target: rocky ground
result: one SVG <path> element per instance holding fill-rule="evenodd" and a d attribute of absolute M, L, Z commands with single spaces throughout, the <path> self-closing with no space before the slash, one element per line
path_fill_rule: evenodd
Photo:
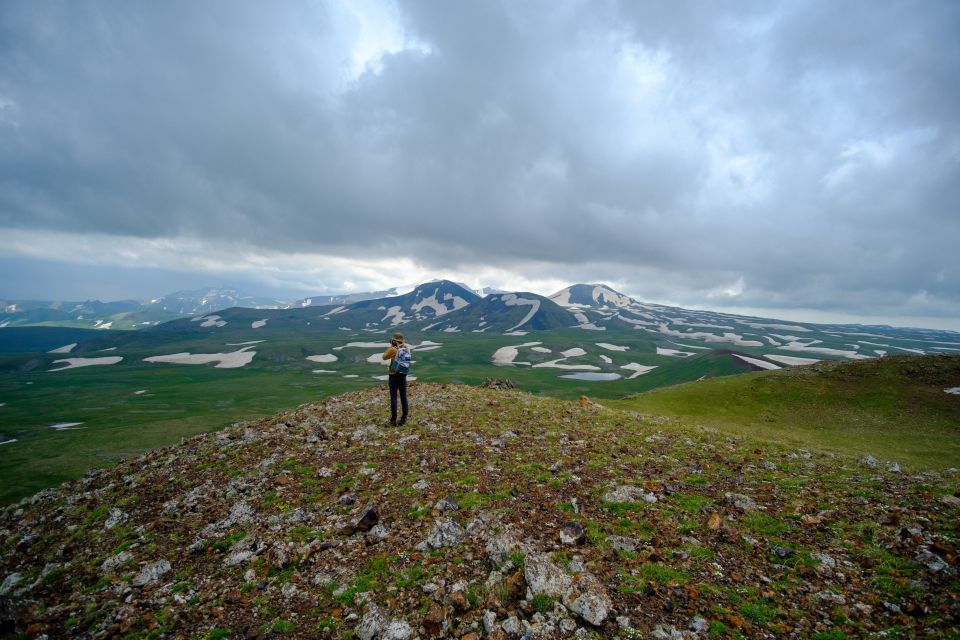
<path fill-rule="evenodd" d="M 410 386 L 414 420 L 404 428 L 386 427 L 386 392 L 378 389 L 338 396 L 264 420 L 183 441 L 8 507 L 0 517 L 0 637 L 249 638 L 283 636 L 310 638 L 710 638 L 948 638 L 960 634 L 960 584 L 957 573 L 960 474 L 909 472 L 871 458 L 851 460 L 726 438 L 707 429 L 682 429 L 662 419 L 615 412 L 583 399 L 578 404 L 535 397 L 511 389 L 415 384 Z"/>

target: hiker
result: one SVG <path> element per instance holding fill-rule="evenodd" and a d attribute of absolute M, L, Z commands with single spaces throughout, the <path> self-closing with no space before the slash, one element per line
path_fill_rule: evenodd
<path fill-rule="evenodd" d="M 402 333 L 395 333 L 391 341 L 391 345 L 384 353 L 381 359 L 390 361 L 389 368 L 388 382 L 390 395 L 391 416 L 390 421 L 390 426 L 403 426 L 406 422 L 408 417 L 407 378 L 411 362 L 411 347 L 406 344 Z M 397 418 L 397 402 L 399 394 L 402 411 L 398 422 Z"/>

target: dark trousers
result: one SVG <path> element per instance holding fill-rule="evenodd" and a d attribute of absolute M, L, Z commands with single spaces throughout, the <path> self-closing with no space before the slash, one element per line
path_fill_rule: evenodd
<path fill-rule="evenodd" d="M 407 376 L 404 374 L 393 374 L 388 376 L 390 396 L 391 416 L 391 422 L 397 422 L 397 400 L 399 394 L 402 412 L 399 422 L 406 422 L 408 415 L 407 384 Z"/>

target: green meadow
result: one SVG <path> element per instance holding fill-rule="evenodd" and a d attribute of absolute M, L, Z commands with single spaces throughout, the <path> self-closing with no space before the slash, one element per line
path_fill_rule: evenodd
<path fill-rule="evenodd" d="M 8 330 L 0 330 L 0 442 L 16 440 L 0 446 L 0 503 L 7 503 L 150 449 L 177 443 L 181 438 L 264 416 L 347 391 L 379 386 L 384 387 L 384 419 L 387 415 L 385 383 L 373 377 L 387 373 L 383 365 L 366 362 L 380 348 L 344 347 L 348 342 L 383 342 L 383 335 L 348 332 L 249 329 L 225 333 L 191 328 L 186 331 L 95 332 L 71 329 L 30 330 L 18 337 L 31 351 L 16 354 Z M 740 375 L 749 368 L 724 350 L 704 350 L 686 358 L 656 355 L 657 336 L 644 332 L 617 331 L 591 332 L 575 329 L 507 336 L 495 334 L 424 333 L 407 337 L 414 345 L 428 339 L 443 346 L 415 354 L 414 377 L 423 382 L 478 384 L 489 378 L 509 378 L 523 391 L 570 400 L 584 395 L 610 406 L 672 417 L 685 424 L 698 424 L 810 448 L 865 452 L 915 466 L 960 466 L 957 433 L 960 399 L 935 388 L 953 375 L 952 387 L 960 380 L 955 371 L 945 371 L 932 386 L 904 383 L 905 372 L 886 367 L 898 357 L 857 364 L 883 372 L 869 378 L 812 375 L 809 368 Z M 222 353 L 243 348 L 237 343 L 264 340 L 248 346 L 257 353 L 247 366 L 229 369 L 200 365 L 143 362 L 145 357 L 178 353 Z M 560 352 L 579 347 L 588 352 L 566 362 L 589 365 L 625 376 L 616 381 L 585 381 L 560 378 L 572 371 L 530 366 L 561 358 Z M 123 356 L 119 364 L 51 371 L 57 358 Z M 536 342 L 550 354 L 520 347 L 515 366 L 494 366 L 490 358 L 498 348 Z M 658 367 L 633 379 L 623 365 L 634 362 Z M 69 354 L 46 353 L 73 340 L 81 345 Z M 337 354 L 335 363 L 306 361 L 306 355 Z M 597 341 L 630 348 L 622 352 L 598 348 Z M 58 431 L 52 425 L 77 422 L 77 427 Z M 410 390 L 416 420 L 416 384 Z"/>

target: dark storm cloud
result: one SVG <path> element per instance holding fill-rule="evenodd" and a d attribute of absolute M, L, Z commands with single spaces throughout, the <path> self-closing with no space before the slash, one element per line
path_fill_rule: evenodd
<path fill-rule="evenodd" d="M 960 88 L 960 6 L 932 0 L 921 4 L 796 2 L 678 3 L 403 3 L 387 12 L 370 5 L 222 3 L 5 3 L 0 10 L 0 228 L 117 234 L 147 238 L 186 237 L 253 244 L 265 249 L 366 257 L 401 248 L 426 268 L 467 270 L 490 263 L 532 275 L 628 282 L 633 293 L 685 302 L 956 315 L 960 307 L 960 267 L 955 246 L 960 238 Z M 377 45 L 384 50 L 359 74 L 356 60 Z M 395 18 L 392 40 L 376 33 Z"/>

